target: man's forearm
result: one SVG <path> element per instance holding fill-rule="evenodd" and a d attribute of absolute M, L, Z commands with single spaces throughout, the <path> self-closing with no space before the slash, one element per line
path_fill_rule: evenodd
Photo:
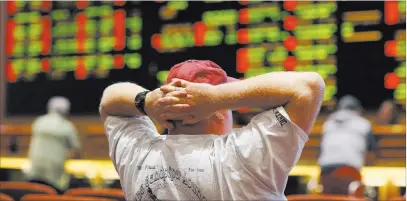
<path fill-rule="evenodd" d="M 118 83 L 111 85 L 104 90 L 100 105 L 100 112 L 103 120 L 105 116 L 128 116 L 143 115 L 135 106 L 134 99 L 138 93 L 147 90 L 142 87 L 132 83 L 124 82 L 122 83 Z"/>
<path fill-rule="evenodd" d="M 108 116 L 123 116 L 130 117 L 134 116 L 145 115 L 135 106 L 135 99 L 137 95 L 142 92 L 147 90 L 142 87 L 132 83 L 118 83 L 112 85 L 105 89 L 101 102 L 99 112 L 100 110 L 100 116 L 104 122 Z M 144 110 L 148 116 L 150 118 L 160 125 L 170 129 L 174 126 L 164 118 L 160 117 L 161 113 L 166 111 L 161 106 L 157 104 L 157 100 L 164 95 L 159 88 L 154 90 L 147 93 L 145 97 L 144 104 Z M 178 107 L 179 109 L 182 105 Z"/>
<path fill-rule="evenodd" d="M 291 118 L 306 132 L 310 130 L 317 114 L 322 101 L 325 84 L 320 75 L 316 73 L 294 72 L 278 72 L 274 73 L 270 73 L 254 77 L 249 79 L 217 86 L 216 103 L 220 109 L 250 107 L 259 107 L 268 109 L 284 105 Z"/>
<path fill-rule="evenodd" d="M 314 89 L 312 85 L 323 85 L 319 83 L 314 82 L 320 82 L 317 77 L 318 75 L 314 73 L 281 72 L 277 72 L 275 73 L 270 73 L 254 77 L 249 79 L 217 86 L 218 96 L 217 95 L 220 107 L 232 108 L 251 107 L 259 107 L 268 109 L 288 104 L 292 101 L 300 101 L 300 99 L 307 100 Z"/>

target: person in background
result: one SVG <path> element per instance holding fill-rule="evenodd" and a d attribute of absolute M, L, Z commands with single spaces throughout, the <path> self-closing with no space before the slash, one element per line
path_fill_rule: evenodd
<path fill-rule="evenodd" d="M 384 125 L 391 124 L 395 124 L 399 123 L 400 119 L 400 113 L 401 113 L 394 100 L 385 100 L 381 105 L 377 113 L 376 118 L 376 124 L 380 124 Z"/>
<path fill-rule="evenodd" d="M 325 84 L 320 75 L 313 72 L 278 72 L 261 75 L 240 81 L 228 77 L 221 67 L 211 61 L 188 60 L 171 68 L 165 85 L 152 91 L 147 90 L 133 83 L 116 83 L 106 88 L 100 103 L 100 114 L 105 126 L 105 130 L 109 143 L 109 153 L 120 179 L 127 200 L 286 200 L 284 193 L 289 173 L 298 160 L 321 105 Z M 231 108 L 259 107 L 265 109 L 242 128 L 232 129 L 233 124 Z M 159 135 L 151 119 L 153 119 L 169 129 L 168 135 Z"/>
<path fill-rule="evenodd" d="M 318 161 L 319 165 L 321 168 L 321 181 L 324 189 L 324 193 L 337 194 L 349 194 L 349 185 L 354 181 L 353 179 L 360 177 L 360 168 L 362 168 L 366 161 L 369 165 L 372 163 L 375 155 L 374 152 L 376 146 L 376 142 L 371 131 L 371 123 L 362 116 L 363 109 L 358 99 L 350 95 L 346 95 L 339 100 L 337 110 L 327 118 L 323 126 L 323 134 L 320 147 L 320 153 Z M 347 168 L 350 172 L 354 172 L 356 176 L 352 178 L 352 176 L 348 177 L 343 175 L 338 177 L 337 173 L 343 168 Z"/>
<path fill-rule="evenodd" d="M 70 104 L 69 100 L 63 97 L 52 97 L 49 101 L 47 107 L 48 113 L 37 118 L 32 125 L 32 137 L 29 149 L 29 158 L 31 162 L 31 167 L 26 174 L 29 181 L 49 185 L 53 187 L 61 194 L 69 185 L 69 176 L 66 174 L 64 169 L 65 161 L 70 155 L 75 158 L 79 158 L 79 153 L 80 145 L 77 134 L 77 131 L 72 123 L 66 119 L 70 109 Z"/>

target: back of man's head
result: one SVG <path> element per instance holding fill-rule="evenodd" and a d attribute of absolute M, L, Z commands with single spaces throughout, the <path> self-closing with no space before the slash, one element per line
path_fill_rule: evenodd
<path fill-rule="evenodd" d="M 170 83 L 172 79 L 176 78 L 196 83 L 204 83 L 213 85 L 217 85 L 235 81 L 238 79 L 228 77 L 226 73 L 220 66 L 213 62 L 208 60 L 188 60 L 181 63 L 174 65 L 170 70 L 166 81 L 166 85 Z M 219 112 L 211 117 L 211 119 L 200 122 L 206 124 L 212 124 L 208 126 L 215 126 L 217 123 L 218 125 L 223 121 L 229 121 L 224 117 L 230 112 L 222 111 L 224 112 Z M 179 121 L 176 121 L 176 127 L 184 126 Z M 191 125 L 189 126 L 185 126 L 186 128 L 190 128 L 195 125 Z"/>
<path fill-rule="evenodd" d="M 363 111 L 363 108 L 359 100 L 353 96 L 351 95 L 344 95 L 339 101 L 337 107 L 338 110 L 344 110 L 342 109 L 357 111 Z"/>
<path fill-rule="evenodd" d="M 67 98 L 59 96 L 54 96 L 56 97 L 52 97 L 48 102 L 47 107 L 48 113 L 57 113 L 64 116 L 68 115 L 70 110 L 70 102 Z"/>
<path fill-rule="evenodd" d="M 175 65 L 170 69 L 168 76 L 166 80 L 166 84 L 170 83 L 172 79 L 176 78 L 185 80 L 190 82 L 199 83 L 205 83 L 213 85 L 217 85 L 235 81 L 238 79 L 232 78 L 227 76 L 226 72 L 217 64 L 209 60 L 188 60 Z"/>

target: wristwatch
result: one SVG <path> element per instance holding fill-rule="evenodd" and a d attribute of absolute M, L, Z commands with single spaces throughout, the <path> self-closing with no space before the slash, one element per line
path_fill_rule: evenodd
<path fill-rule="evenodd" d="M 144 91 L 139 93 L 138 93 L 135 98 L 135 105 L 136 107 L 142 114 L 147 115 L 145 111 L 145 100 L 146 96 L 149 91 Z"/>

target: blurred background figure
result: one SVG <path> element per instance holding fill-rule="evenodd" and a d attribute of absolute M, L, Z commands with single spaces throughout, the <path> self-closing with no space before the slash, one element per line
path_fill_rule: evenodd
<path fill-rule="evenodd" d="M 63 97 L 52 97 L 48 102 L 47 108 L 48 113 L 37 118 L 32 125 L 32 138 L 29 150 L 29 158 L 31 162 L 31 167 L 26 176 L 29 181 L 49 185 L 53 187 L 61 194 L 69 185 L 69 178 L 65 171 L 65 160 L 70 157 L 79 158 L 79 151 L 80 145 L 75 127 L 71 122 L 66 119 L 69 113 L 70 108 L 70 104 L 69 100 Z"/>
<path fill-rule="evenodd" d="M 376 124 L 395 124 L 399 123 L 400 119 L 400 114 L 401 112 L 394 100 L 385 100 L 381 105 L 377 113 L 376 118 Z"/>
<path fill-rule="evenodd" d="M 339 100 L 337 110 L 329 116 L 323 126 L 323 134 L 321 142 L 321 148 L 318 163 L 321 168 L 321 183 L 323 187 L 323 192 L 330 194 L 346 194 L 353 193 L 360 185 L 350 184 L 355 181 L 360 184 L 361 178 L 359 171 L 363 166 L 367 158 L 367 164 L 371 164 L 373 161 L 375 142 L 374 136 L 371 132 L 371 123 L 362 116 L 363 109 L 359 100 L 352 96 L 346 95 Z M 366 157 L 366 152 L 370 152 L 368 157 Z"/>

